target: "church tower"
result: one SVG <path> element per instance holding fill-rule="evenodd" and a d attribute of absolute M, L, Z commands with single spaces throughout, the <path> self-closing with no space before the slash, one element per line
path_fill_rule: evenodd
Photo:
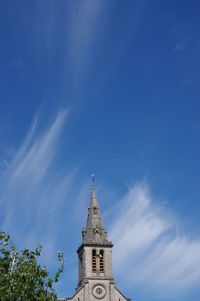
<path fill-rule="evenodd" d="M 78 283 L 75 294 L 72 298 L 60 299 L 58 300 L 85 301 L 130 301 L 116 287 L 112 271 L 112 250 L 113 246 L 112 242 L 108 241 L 106 229 L 103 226 L 98 202 L 96 194 L 94 182 L 93 182 L 88 213 L 86 228 L 83 229 L 82 234 L 82 243 L 77 251 L 78 255 Z"/>

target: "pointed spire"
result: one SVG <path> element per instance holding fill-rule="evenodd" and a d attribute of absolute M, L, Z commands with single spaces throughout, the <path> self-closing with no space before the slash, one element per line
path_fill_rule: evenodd
<path fill-rule="evenodd" d="M 99 208 L 97 197 L 96 194 L 95 185 L 93 182 L 92 187 L 91 195 L 90 200 L 90 208 Z"/>
<path fill-rule="evenodd" d="M 90 204 L 88 209 L 88 213 L 87 224 L 85 229 L 83 229 L 82 233 L 83 243 L 92 244 L 96 243 L 101 244 L 110 244 L 107 239 L 107 233 L 102 224 L 100 212 L 100 209 L 98 203 L 95 186 L 95 177 L 96 176 L 92 175 L 92 179 L 93 183 L 92 184 L 92 188 L 90 200 Z"/>

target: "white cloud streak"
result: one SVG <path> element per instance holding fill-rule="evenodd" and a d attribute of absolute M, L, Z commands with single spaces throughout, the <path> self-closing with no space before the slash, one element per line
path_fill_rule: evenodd
<path fill-rule="evenodd" d="M 191 292 L 199 287 L 200 275 L 200 239 L 192 240 L 185 237 L 178 237 L 176 231 L 178 220 L 164 208 L 154 203 L 147 184 L 138 184 L 129 188 L 129 192 L 120 202 L 120 211 L 110 230 L 111 237 L 115 245 L 114 256 L 114 267 L 119 278 L 123 274 L 123 280 L 130 286 L 153 292 L 155 295 L 162 291 L 162 301 L 169 297 L 176 297 L 187 292 Z"/>
<path fill-rule="evenodd" d="M 94 46 L 96 42 L 96 38 L 99 37 L 101 20 L 106 17 L 104 13 L 107 6 L 108 6 L 108 2 L 104 0 L 98 1 L 93 0 L 79 1 L 79 0 L 71 4 L 70 9 L 71 13 L 66 20 L 66 30 L 67 43 L 66 52 L 68 56 L 68 63 L 67 70 L 71 70 L 71 75 L 74 84 L 80 86 L 84 82 L 93 61 L 93 54 Z"/>
<path fill-rule="evenodd" d="M 70 186 L 75 174 L 75 168 L 72 172 L 68 170 L 63 172 L 55 167 L 56 157 L 56 152 L 58 148 L 60 134 L 67 116 L 67 111 L 63 111 L 58 114 L 56 118 L 45 131 L 41 132 L 37 116 L 33 122 L 32 125 L 21 146 L 7 166 L 7 168 L 0 173 L 0 205 L 1 209 L 0 218 L 0 228 L 13 235 L 15 242 L 22 247 L 34 247 L 39 242 L 51 246 L 51 252 L 56 239 L 55 222 L 62 211 L 67 205 L 66 201 Z"/>

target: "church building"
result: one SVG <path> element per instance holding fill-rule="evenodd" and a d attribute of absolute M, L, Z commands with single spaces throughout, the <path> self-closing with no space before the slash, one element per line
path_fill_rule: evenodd
<path fill-rule="evenodd" d="M 59 299 L 61 301 L 106 301 L 131 301 L 131 299 L 126 298 L 117 288 L 113 277 L 112 266 L 112 250 L 113 246 L 112 242 L 108 241 L 106 229 L 103 226 L 94 184 L 93 182 L 88 214 L 86 228 L 82 232 L 82 243 L 77 251 L 78 255 L 78 284 L 75 293 L 71 298 Z"/>

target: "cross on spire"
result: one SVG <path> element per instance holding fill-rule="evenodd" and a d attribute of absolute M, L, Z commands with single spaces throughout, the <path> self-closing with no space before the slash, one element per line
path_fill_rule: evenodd
<path fill-rule="evenodd" d="M 92 180 L 92 184 L 95 185 L 95 174 L 92 174 L 91 176 Z"/>

